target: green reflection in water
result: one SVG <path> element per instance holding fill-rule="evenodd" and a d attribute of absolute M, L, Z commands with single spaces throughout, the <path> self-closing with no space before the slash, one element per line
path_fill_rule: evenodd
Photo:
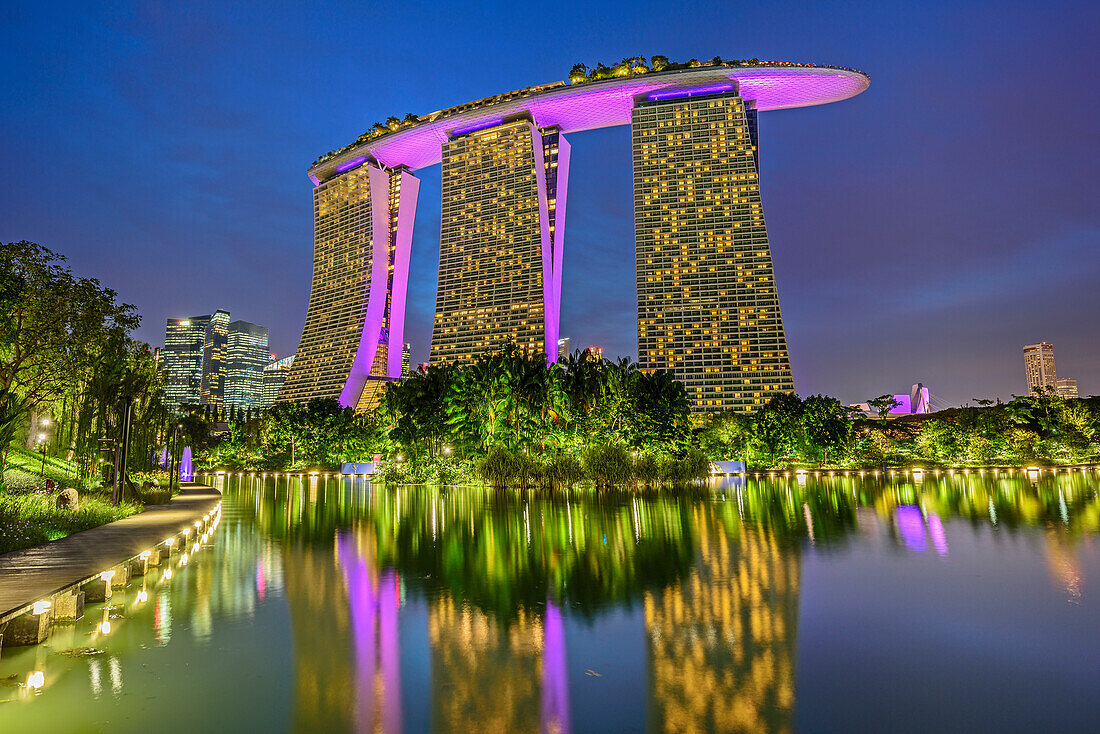
<path fill-rule="evenodd" d="M 233 517 L 174 580 L 151 576 L 147 601 L 138 604 L 135 586 L 105 606 L 93 605 L 84 621 L 58 630 L 46 646 L 3 652 L 0 680 L 15 676 L 0 692 L 5 725 L 69 730 L 74 712 L 90 722 L 111 720 L 113 731 L 141 731 L 145 721 L 171 719 L 193 709 L 222 728 L 312 731 L 391 730 L 575 730 L 582 719 L 591 729 L 609 703 L 621 698 L 641 728 L 657 731 L 789 731 L 796 699 L 795 680 L 803 558 L 809 545 L 828 548 L 874 533 L 901 549 L 950 554 L 944 522 L 955 516 L 988 533 L 1044 528 L 1047 572 L 1072 603 L 1081 593 L 1074 546 L 1100 529 L 1096 476 L 1077 473 L 1038 478 L 985 474 L 891 478 L 825 477 L 726 480 L 693 494 L 500 493 L 472 488 L 379 488 L 360 480 L 231 477 L 220 481 Z M 566 632 L 555 615 L 597 626 L 630 606 L 645 655 L 632 670 L 602 671 L 606 700 L 586 703 L 576 679 L 566 679 Z M 416 644 L 427 652 L 421 689 L 410 686 L 406 668 Z M 265 600 L 285 598 L 289 619 L 279 623 L 261 613 Z M 46 686 L 35 696 L 24 685 L 30 671 L 43 671 Z M 84 659 L 59 654 L 83 646 L 103 651 Z M 423 616 L 407 616 L 414 601 Z M 400 613 L 408 626 L 392 627 Z"/>

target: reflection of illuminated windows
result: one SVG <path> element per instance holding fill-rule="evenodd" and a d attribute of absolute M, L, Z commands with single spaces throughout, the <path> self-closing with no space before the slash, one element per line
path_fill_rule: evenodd
<path fill-rule="evenodd" d="M 780 549 L 773 538 L 744 525 L 736 537 L 730 537 L 708 508 L 696 507 L 694 524 L 698 535 L 698 556 L 690 575 L 675 586 L 660 592 L 647 594 L 644 606 L 649 642 L 652 730 L 669 732 L 734 731 L 790 731 L 794 701 L 794 664 L 799 586 L 798 557 L 789 549 Z"/>

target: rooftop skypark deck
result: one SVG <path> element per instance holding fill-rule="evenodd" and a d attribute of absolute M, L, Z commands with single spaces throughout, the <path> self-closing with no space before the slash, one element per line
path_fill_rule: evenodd
<path fill-rule="evenodd" d="M 517 90 L 452 107 L 389 126 L 389 131 L 363 135 L 355 143 L 320 157 L 309 170 L 309 175 L 316 185 L 371 158 L 387 168 L 404 165 L 414 170 L 440 163 L 442 145 L 457 133 L 498 123 L 506 117 L 527 111 L 541 127 L 558 126 L 565 133 L 629 124 L 636 96 L 649 94 L 687 92 L 736 84 L 743 99 L 755 101 L 756 109 L 763 111 L 811 106 L 848 99 L 866 90 L 870 83 L 867 73 L 843 67 L 779 62 L 742 63 L 730 62 L 720 65 L 706 65 L 585 80 L 571 84 L 556 82 Z"/>

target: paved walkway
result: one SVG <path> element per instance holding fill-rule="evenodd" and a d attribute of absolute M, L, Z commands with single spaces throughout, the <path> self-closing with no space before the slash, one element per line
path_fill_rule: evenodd
<path fill-rule="evenodd" d="M 184 483 L 180 494 L 167 505 L 153 506 L 136 515 L 41 545 L 0 555 L 0 618 L 37 600 L 49 597 L 65 587 L 111 568 L 175 535 L 211 510 L 222 497 L 217 490 L 200 484 Z"/>

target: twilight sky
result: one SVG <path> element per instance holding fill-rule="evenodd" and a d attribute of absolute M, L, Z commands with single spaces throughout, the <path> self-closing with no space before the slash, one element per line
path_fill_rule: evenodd
<path fill-rule="evenodd" d="M 229 309 L 232 316 L 269 326 L 272 350 L 283 356 L 296 348 L 308 300 L 312 258 L 311 161 L 392 114 L 424 113 L 521 87 L 563 79 L 575 61 L 612 63 L 626 55 L 781 59 L 853 66 L 871 74 L 871 89 L 851 101 L 761 115 L 761 187 L 797 390 L 855 401 L 925 382 L 938 405 L 1025 392 L 1021 345 L 1042 340 L 1054 343 L 1058 375 L 1078 378 L 1082 394 L 1100 394 L 1100 54 L 1096 40 L 1100 4 L 1093 2 L 610 2 L 552 5 L 529 3 L 168 3 L 16 2 L 0 6 L 0 239 L 30 239 L 68 255 L 75 272 L 99 278 L 144 314 L 138 337 L 162 345 L 165 319 Z M 607 354 L 637 354 L 629 129 L 621 128 L 573 134 L 561 329 L 575 347 L 599 343 Z M 423 181 L 415 228 L 408 322 L 416 362 L 428 357 L 438 256 L 440 173 L 439 165 L 418 172 Z"/>

